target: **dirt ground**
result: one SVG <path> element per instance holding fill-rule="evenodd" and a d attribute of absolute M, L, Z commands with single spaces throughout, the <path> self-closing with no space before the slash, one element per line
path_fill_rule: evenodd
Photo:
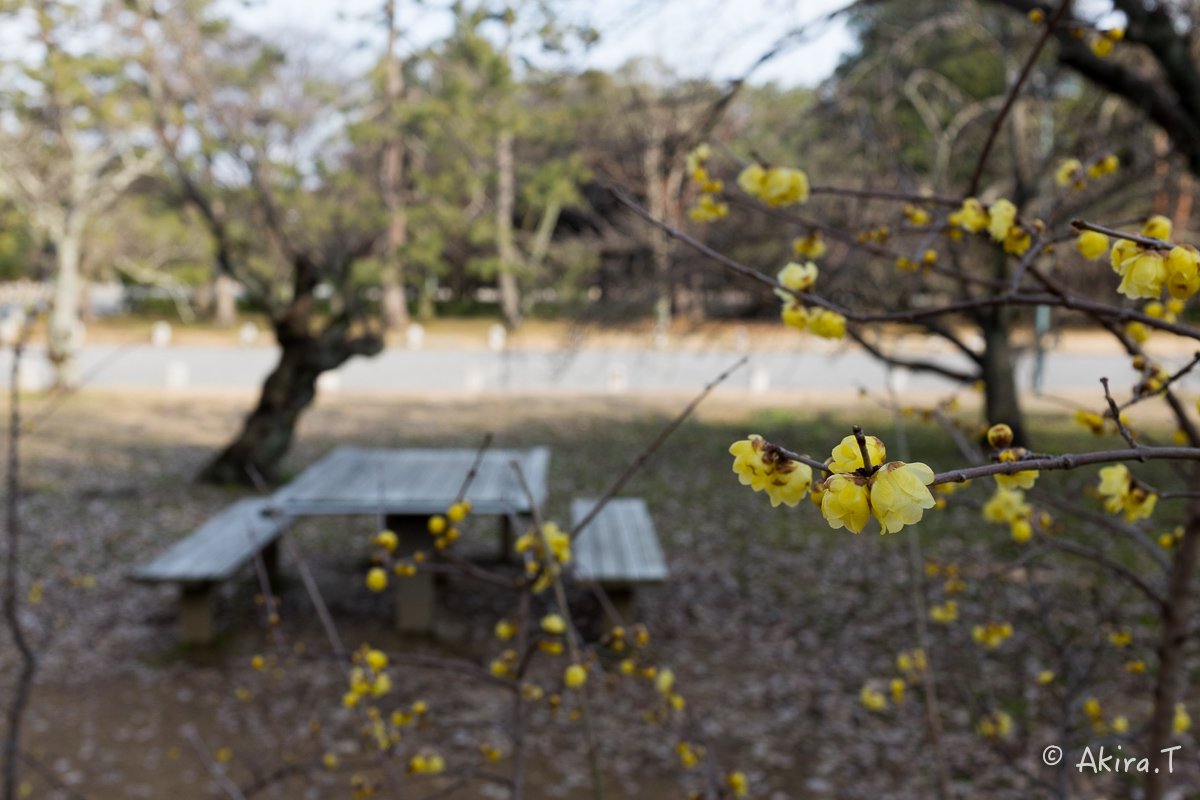
<path fill-rule="evenodd" d="M 282 649 L 268 641 L 250 574 L 230 583 L 221 597 L 217 646 L 191 651 L 175 643 L 174 590 L 130 584 L 125 575 L 246 492 L 197 484 L 191 478 L 237 426 L 251 399 L 242 394 L 176 395 L 82 393 L 25 438 L 21 509 L 25 535 L 23 591 L 38 579 L 45 589 L 23 617 L 41 652 L 37 686 L 26 721 L 24 777 L 36 798 L 204 798 L 225 795 L 196 749 L 232 757 L 220 768 L 251 797 L 349 798 L 352 774 L 382 779 L 362 749 L 355 716 L 339 706 L 345 688 L 292 562 L 282 560 Z M 625 678 L 588 684 L 608 797 L 683 797 L 700 788 L 700 774 L 682 768 L 673 748 L 679 740 L 707 744 L 716 770 L 744 769 L 754 798 L 931 797 L 934 763 L 921 705 L 911 697 L 883 714 L 869 714 L 858 700 L 864 683 L 893 676 L 896 654 L 915 646 L 911 561 L 905 538 L 831 531 L 812 507 L 771 509 L 766 498 L 738 485 L 729 468 L 728 444 L 753 431 L 806 452 L 825 452 L 847 432 L 852 418 L 894 441 L 890 419 L 868 403 L 834 414 L 809 408 L 747 407 L 735 398 L 717 399 L 681 428 L 623 493 L 647 498 L 672 572 L 667 584 L 641 593 L 638 615 L 652 633 L 646 661 L 673 668 L 688 706 L 663 724 L 643 720 L 660 702 L 647 680 Z M 674 398 L 480 398 L 441 401 L 337 395 L 323 398 L 303 419 L 285 470 L 293 475 L 338 444 L 472 446 L 489 430 L 499 446 L 551 446 L 550 517 L 565 522 L 570 498 L 599 494 L 684 402 Z M 942 694 L 953 782 L 959 796 L 1038 797 L 1051 772 L 1037 761 L 1045 729 L 1036 714 L 1062 700 L 1025 688 L 1024 675 L 1055 658 L 1031 633 L 1048 599 L 1017 585 L 993 589 L 971 579 L 959 625 L 938 634 L 937 657 L 949 675 Z M 298 524 L 292 539 L 314 572 L 348 646 L 366 641 L 399 657 L 424 655 L 486 665 L 504 648 L 490 633 L 514 602 L 506 593 L 458 577 L 440 591 L 436 636 L 412 641 L 391 633 L 391 594 L 375 596 L 362 587 L 375 521 L 347 518 Z M 379 702 L 384 714 L 422 699 L 431 706 L 426 726 L 403 733 L 402 755 L 434 746 L 450 765 L 450 777 L 414 782 L 409 797 L 452 790 L 455 771 L 480 766 L 480 743 L 496 745 L 505 757 L 482 768 L 506 775 L 512 750 L 508 694 L 487 683 L 409 664 L 393 669 L 394 690 Z M 559 715 L 540 703 L 529 720 L 531 798 L 591 797 L 582 726 L 568 696 Z M 927 559 L 958 563 L 972 579 L 1020 555 L 1004 529 L 984 530 L 976 510 L 987 495 L 975 489 L 921 530 Z M 975 733 L 982 681 L 989 695 L 1017 697 L 1019 739 L 991 744 Z M 1064 606 L 1052 616 L 1085 633 L 1139 608 L 1124 593 L 1096 587 L 1095 607 Z M 1018 629 L 1009 654 L 980 666 L 969 631 L 1004 605 Z M 1115 668 L 1079 691 L 1096 691 L 1144 717 L 1145 688 Z M 938 430 L 915 422 L 907 430 L 910 447 L 936 467 L 961 463 Z M 1081 443 L 1060 416 L 1036 421 L 1047 447 Z M 467 527 L 462 552 L 482 560 L 496 547 L 493 530 Z M 593 599 L 575 591 L 571 604 L 582 631 L 597 633 L 601 616 Z M 551 689 L 561 674 L 563 660 L 545 656 L 530 677 Z M 1 639 L 2 697 L 8 697 L 15 665 L 11 642 Z M 505 797 L 501 787 L 475 781 L 449 797 Z M 920 577 L 932 603 L 942 601 L 940 580 Z M 265 672 L 249 666 L 257 652 L 275 659 Z M 339 754 L 336 772 L 320 766 L 326 752 Z M 1084 584 L 1074 581 L 1062 596 L 1073 597 Z M 1062 490 L 1081 494 L 1079 478 Z"/>

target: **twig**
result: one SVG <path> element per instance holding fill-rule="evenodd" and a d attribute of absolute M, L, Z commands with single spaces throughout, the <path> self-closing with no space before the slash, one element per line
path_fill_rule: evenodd
<path fill-rule="evenodd" d="M 748 361 L 748 357 L 743 357 L 705 386 L 701 393 L 688 404 L 679 415 L 672 420 L 633 460 L 602 497 L 595 503 L 590 511 L 570 531 L 569 537 L 573 542 L 586 525 L 591 522 L 604 507 L 621 489 L 627 482 L 709 394 L 721 383 Z"/>
<path fill-rule="evenodd" d="M 1104 389 L 1105 398 L 1109 408 L 1109 412 L 1114 421 L 1121 436 L 1128 443 L 1131 448 L 1137 448 L 1138 446 L 1132 435 L 1122 420 L 1120 410 L 1117 404 L 1110 393 L 1108 377 L 1101 377 L 1100 380 Z"/>
<path fill-rule="evenodd" d="M 494 433 L 486 432 L 476 455 L 475 459 L 462 484 L 456 496 L 455 503 L 461 502 L 466 495 L 477 474 L 485 454 L 491 445 L 494 437 Z"/>
<path fill-rule="evenodd" d="M 557 603 L 567 628 L 565 637 L 573 664 L 584 666 L 577 640 L 577 634 L 570 612 L 560 570 L 553 569 L 557 559 L 545 531 L 535 499 L 518 461 L 513 460 L 510 464 L 516 475 L 523 490 L 529 499 L 535 528 L 541 540 L 545 555 L 544 569 L 548 570 L 554 589 Z M 584 725 L 595 800 L 603 800 L 603 787 L 599 765 L 599 760 L 585 684 L 578 692 Z M 595 505 L 602 505 L 603 500 Z"/>
<path fill-rule="evenodd" d="M 852 429 L 863 463 L 862 471 L 864 475 L 869 476 L 874 472 L 875 468 L 872 464 L 865 436 L 860 425 L 854 425 Z"/>
<path fill-rule="evenodd" d="M 194 727 L 189 724 L 183 730 L 183 734 L 193 746 L 199 759 L 216 783 L 234 800 L 246 800 L 245 796 L 237 785 L 225 774 L 211 757 Z"/>
<path fill-rule="evenodd" d="M 1114 238 L 1123 239 L 1134 242 L 1144 247 L 1153 249 L 1170 250 L 1176 245 L 1157 238 L 1137 234 L 1133 234 L 1109 227 L 1093 223 L 1080 219 L 1072 219 L 1070 223 L 1072 227 L 1078 230 L 1087 230 L 1101 233 Z"/>
<path fill-rule="evenodd" d="M 1040 37 L 1025 62 L 1017 79 L 1009 89 L 1002 107 L 993 121 L 983 148 L 974 169 L 967 192 L 967 196 L 973 196 L 977 194 L 983 171 L 1002 124 L 1010 111 L 1023 85 L 1027 79 L 1038 57 L 1053 33 L 1057 24 L 1069 8 L 1071 0 L 1062 0 L 1046 23 Z"/>
<path fill-rule="evenodd" d="M 932 485 L 953 482 L 960 482 L 990 475 L 1007 474 L 1024 470 L 1035 470 L 1044 471 L 1073 469 L 1078 467 L 1111 462 L 1159 460 L 1177 460 L 1200 461 L 1200 448 L 1176 447 L 1149 447 L 1138 445 L 1132 449 L 1099 451 L 1088 453 L 1050 456 L 989 464 L 936 474 Z"/>
<path fill-rule="evenodd" d="M 10 423 L 8 437 L 6 512 L 6 535 L 7 539 L 6 578 L 3 601 L 4 616 L 11 636 L 20 654 L 21 665 L 7 715 L 7 732 L 4 744 L 3 782 L 4 800 L 16 800 L 19 745 L 21 724 L 37 667 L 37 659 L 28 642 L 19 619 L 18 579 L 20 558 L 19 475 L 20 404 L 18 373 L 22 355 L 29 338 L 36 315 L 30 313 L 14 346 L 10 390 Z"/>

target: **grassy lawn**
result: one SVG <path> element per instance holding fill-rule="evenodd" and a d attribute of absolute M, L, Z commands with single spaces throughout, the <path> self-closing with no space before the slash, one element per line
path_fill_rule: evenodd
<path fill-rule="evenodd" d="M 894 460 L 899 442 L 891 416 L 878 409 L 854 414 L 745 406 L 719 397 L 679 430 L 624 491 L 647 500 L 672 570 L 668 584 L 642 593 L 639 615 L 652 633 L 647 660 L 673 669 L 688 707 L 664 725 L 642 721 L 658 701 L 648 681 L 628 678 L 591 685 L 604 771 L 612 796 L 683 796 L 700 785 L 673 753 L 677 741 L 706 742 L 724 769 L 744 769 L 759 797 L 927 797 L 933 793 L 934 760 L 918 686 L 908 686 L 905 700 L 876 715 L 862 708 L 858 691 L 871 680 L 888 693 L 897 654 L 917 646 L 909 538 L 831 530 L 811 504 L 777 509 L 735 480 L 726 448 L 750 432 L 823 460 L 855 423 L 884 439 Z M 45 652 L 28 728 L 27 747 L 60 780 L 93 798 L 139 796 L 207 797 L 211 781 L 180 728 L 191 723 L 209 749 L 232 748 L 231 775 L 244 786 L 288 763 L 312 767 L 261 791 L 265 797 L 344 797 L 354 769 L 370 775 L 370 760 L 358 752 L 354 718 L 337 704 L 346 685 L 330 661 L 309 601 L 285 558 L 281 628 L 289 645 L 304 643 L 304 653 L 280 651 L 277 674 L 249 669 L 251 654 L 271 651 L 249 579 L 231 584 L 221 604 L 222 641 L 210 652 L 184 652 L 174 644 L 173 593 L 128 584 L 122 576 L 240 496 L 236 490 L 196 485 L 191 479 L 249 406 L 246 396 L 94 395 L 77 396 L 26 441 L 23 505 L 28 573 L 46 586 L 29 622 Z M 1100 695 L 1107 715 L 1126 714 L 1135 732 L 1147 716 L 1154 629 L 1138 627 L 1149 606 L 1107 570 L 1049 551 L 1019 562 L 1038 544 L 1017 545 L 1004 526 L 982 522 L 978 508 L 992 492 L 981 480 L 918 526 L 923 560 L 957 566 L 966 590 L 948 596 L 942 576 L 918 575 L 926 603 L 959 602 L 960 620 L 930 631 L 952 778 L 971 796 L 1041 796 L 1040 780 L 1057 780 L 1038 756 L 1056 730 L 1058 709 Z M 571 497 L 599 495 L 684 402 L 572 398 L 488 398 L 445 402 L 336 396 L 323 400 L 305 418 L 286 468 L 293 474 L 337 445 L 471 447 L 492 430 L 498 447 L 551 446 L 550 516 L 566 524 Z M 514 601 L 502 592 L 456 578 L 440 596 L 440 639 L 412 643 L 390 633 L 391 595 L 372 596 L 361 585 L 374 521 L 348 518 L 300 524 L 294 539 L 312 564 L 349 647 L 365 641 L 392 651 L 460 657 L 484 666 L 504 648 L 490 632 Z M 452 766 L 476 763 L 481 741 L 511 753 L 505 693 L 437 671 L 402 669 L 382 711 L 424 698 L 432 708 L 428 727 L 404 735 L 403 753 L 435 745 Z M 530 719 L 531 796 L 589 797 L 581 724 L 541 704 Z M 1109 557 L 1153 575 L 1152 560 L 1129 538 L 1083 528 L 1055 509 L 1059 535 L 1103 548 Z M 1037 449 L 1052 452 L 1121 446 L 1118 437 L 1095 438 L 1056 415 L 1031 420 Z M 964 463 L 941 428 L 913 416 L 904 427 L 913 457 L 941 470 Z M 1085 492 L 1096 471 L 1041 476 L 1039 487 L 1098 509 Z M 974 731 L 981 717 L 1001 709 L 1016 721 L 1013 735 L 991 742 Z M 1010 621 L 1015 634 L 992 652 L 972 641 L 971 627 Z M 599 630 L 599 609 L 589 595 L 573 592 L 573 606 L 582 629 Z M 535 664 L 530 678 L 552 691 L 564 663 L 547 656 Z M 1150 465 L 1136 471 L 1153 485 L 1175 488 L 1170 466 Z M 1131 626 L 1135 642 L 1119 652 L 1106 644 L 1106 631 Z M 465 551 L 494 547 L 489 529 L 467 529 Z M 344 768 L 335 775 L 315 765 L 325 751 L 340 752 Z M 1156 536 L 1181 509 L 1165 505 L 1148 532 Z M 1127 674 L 1121 665 L 1136 657 L 1151 664 L 1147 674 Z M 1063 678 L 1039 687 L 1033 676 L 1048 668 Z M 4 680 L 11 680 L 11 648 L 3 647 Z M 94 589 L 73 588 L 81 575 L 95 575 Z M 38 797 L 54 789 L 50 781 L 34 776 Z M 489 796 L 475 785 L 454 797 Z M 1121 779 L 1090 787 L 1116 792 Z"/>

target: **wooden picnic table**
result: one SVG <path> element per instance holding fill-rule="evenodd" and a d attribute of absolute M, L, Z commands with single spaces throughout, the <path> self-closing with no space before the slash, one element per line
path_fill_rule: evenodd
<path fill-rule="evenodd" d="M 312 465 L 271 497 L 274 511 L 288 517 L 324 515 L 373 514 L 383 518 L 383 524 L 400 538 L 397 555 L 403 559 L 417 551 L 433 552 L 433 538 L 427 527 L 429 517 L 444 513 L 455 500 L 478 454 L 477 450 L 416 448 L 391 449 L 340 447 Z M 548 447 L 524 449 L 490 449 L 485 452 L 465 497 L 472 503 L 472 515 L 499 516 L 502 558 L 511 551 L 513 533 L 509 517 L 528 518 L 535 507 L 544 509 L 547 498 Z M 434 597 L 434 575 L 420 570 L 416 575 L 396 580 L 396 625 L 399 630 L 409 632 L 427 631 L 432 620 Z M 533 504 L 512 467 L 513 460 L 518 463 L 533 496 Z"/>

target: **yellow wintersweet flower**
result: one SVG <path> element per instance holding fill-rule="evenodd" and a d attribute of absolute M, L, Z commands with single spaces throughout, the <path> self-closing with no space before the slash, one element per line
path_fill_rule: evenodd
<path fill-rule="evenodd" d="M 806 174 L 800 170 L 782 167 L 773 167 L 768 170 L 765 182 L 760 197 L 772 207 L 806 203 L 809 197 L 809 183 Z"/>
<path fill-rule="evenodd" d="M 327 770 L 333 771 L 337 769 L 338 765 L 338 758 L 333 752 L 327 752 L 323 755 L 322 760 L 323 764 Z"/>
<path fill-rule="evenodd" d="M 1073 416 L 1074 420 L 1090 430 L 1093 434 L 1098 436 L 1104 434 L 1104 419 L 1098 414 L 1081 409 L 1075 412 Z"/>
<path fill-rule="evenodd" d="M 564 633 L 566 628 L 565 620 L 560 614 L 552 613 L 543 617 L 540 623 L 543 630 L 554 635 L 560 635 Z"/>
<path fill-rule="evenodd" d="M 1140 674 L 1145 672 L 1146 666 L 1144 660 L 1135 660 L 1125 663 L 1125 669 L 1126 671 L 1133 674 Z"/>
<path fill-rule="evenodd" d="M 988 211 L 989 216 L 988 229 L 990 237 L 997 242 L 1004 242 L 1015 222 L 1017 210 L 1014 204 L 1006 199 L 1001 199 L 992 203 Z"/>
<path fill-rule="evenodd" d="M 1083 710 L 1086 716 L 1093 722 L 1104 719 L 1100 703 L 1096 697 L 1089 697 L 1085 702 Z"/>
<path fill-rule="evenodd" d="M 440 515 L 435 515 L 429 518 L 427 525 L 429 533 L 430 533 L 436 536 L 440 535 L 447 529 L 447 521 L 445 517 Z"/>
<path fill-rule="evenodd" d="M 1158 298 L 1168 278 L 1168 273 L 1163 256 L 1157 252 L 1145 251 L 1122 265 L 1123 277 L 1117 291 L 1130 299 L 1149 298 Z"/>
<path fill-rule="evenodd" d="M 926 225 L 931 221 L 931 216 L 926 209 L 911 205 L 905 205 L 901 211 L 908 219 L 911 225 L 915 227 L 921 227 Z"/>
<path fill-rule="evenodd" d="M 1165 260 L 1165 264 L 1168 276 L 1166 286 L 1171 296 L 1176 300 L 1186 300 L 1200 290 L 1200 252 L 1190 245 L 1180 245 L 1172 249 Z"/>
<path fill-rule="evenodd" d="M 853 472 L 864 467 L 861 451 L 853 434 L 844 438 L 839 445 L 834 447 L 831 454 L 832 462 L 831 467 L 835 472 L 846 473 Z M 873 466 L 877 467 L 886 462 L 886 448 L 882 440 L 874 436 L 867 436 L 865 439 L 867 452 Z"/>
<path fill-rule="evenodd" d="M 1105 58 L 1110 55 L 1113 49 L 1113 40 L 1107 37 L 1102 36 L 1093 40 L 1091 44 L 1091 50 L 1098 58 Z"/>
<path fill-rule="evenodd" d="M 1023 255 L 1029 248 L 1031 244 L 1031 236 L 1030 232 L 1020 225 L 1014 225 L 1009 230 L 1003 242 L 1003 248 L 1005 252 L 1015 255 Z"/>
<path fill-rule="evenodd" d="M 260 655 L 254 655 L 251 660 L 251 665 L 255 670 L 262 671 L 265 667 L 265 662 L 264 658 Z"/>
<path fill-rule="evenodd" d="M 863 687 L 860 693 L 860 701 L 867 710 L 877 712 L 885 710 L 888 704 L 884 695 L 872 686 L 868 684 Z"/>
<path fill-rule="evenodd" d="M 405 577 L 410 577 L 416 574 L 417 570 L 414 564 L 401 562 L 396 564 L 392 571 L 398 576 Z"/>
<path fill-rule="evenodd" d="M 866 479 L 852 474 L 834 474 L 826 480 L 821 509 L 823 515 L 833 529 L 845 527 L 853 533 L 859 533 L 865 526 L 871 516 L 871 507 Z"/>
<path fill-rule="evenodd" d="M 564 682 L 568 687 L 576 689 L 584 685 L 587 679 L 587 672 L 585 668 L 578 664 L 572 664 L 565 669 L 564 676 Z"/>
<path fill-rule="evenodd" d="M 438 774 L 444 771 L 446 766 L 444 758 L 435 752 L 429 753 L 421 753 L 413 756 L 410 760 L 408 767 L 409 772 L 415 774 Z"/>
<path fill-rule="evenodd" d="M 882 526 L 881 533 L 896 533 L 906 525 L 915 524 L 921 520 L 924 509 L 932 508 L 935 502 L 927 487 L 934 480 L 935 474 L 926 464 L 918 463 L 891 462 L 883 466 L 870 480 L 869 489 L 870 507 Z"/>
<path fill-rule="evenodd" d="M 761 196 L 767 177 L 767 170 L 755 162 L 743 169 L 739 174 L 737 181 L 739 187 L 746 193 L 756 197 Z"/>
<path fill-rule="evenodd" d="M 807 236 L 795 239 L 792 244 L 794 252 L 799 256 L 808 259 L 813 260 L 821 258 L 827 252 L 827 248 L 821 230 L 812 230 Z"/>
<path fill-rule="evenodd" d="M 387 586 L 388 580 L 386 571 L 380 567 L 374 567 L 369 570 L 366 579 L 366 585 L 372 592 L 382 592 Z"/>
<path fill-rule="evenodd" d="M 989 215 L 977 198 L 966 198 L 959 213 L 961 217 L 960 224 L 963 229 L 971 233 L 976 233 L 989 225 Z M 1004 233 L 1007 234 L 1007 226 Z"/>
<path fill-rule="evenodd" d="M 696 766 L 702 758 L 703 748 L 694 748 L 687 742 L 682 741 L 677 744 L 675 749 L 680 758 L 681 762 L 683 766 L 690 769 Z"/>
<path fill-rule="evenodd" d="M 997 474 L 993 476 L 998 484 L 1005 489 L 1032 489 L 1039 474 L 1038 470 L 1024 470 L 1009 474 Z M 999 459 L 1001 463 L 1013 462 L 1018 461 L 1023 451 L 1007 449 L 1000 453 Z"/>
<path fill-rule="evenodd" d="M 465 502 L 457 502 L 451 505 L 447 511 L 446 515 L 451 523 L 458 523 L 466 516 L 470 507 L 470 503 Z"/>
<path fill-rule="evenodd" d="M 898 704 L 903 703 L 906 684 L 904 680 L 900 678 L 893 678 L 890 683 L 890 688 L 893 701 Z"/>
<path fill-rule="evenodd" d="M 1101 482 L 1097 490 L 1104 498 L 1105 509 L 1111 513 L 1118 513 L 1123 510 L 1128 521 L 1150 517 L 1156 504 L 1158 497 L 1135 483 L 1127 467 L 1121 463 L 1100 469 Z"/>
<path fill-rule="evenodd" d="M 1010 523 L 1010 529 L 1012 537 L 1017 543 L 1025 543 L 1032 537 L 1033 531 L 1032 526 L 1029 520 L 1023 517 L 1016 517 Z"/>
<path fill-rule="evenodd" d="M 746 797 L 749 789 L 748 784 L 748 780 L 744 772 L 739 770 L 730 773 L 726 778 L 726 783 L 735 797 Z"/>
<path fill-rule="evenodd" d="M 655 688 L 661 694 L 666 695 L 670 695 L 675 682 L 675 674 L 669 668 L 665 668 L 658 671 L 655 677 Z"/>
<path fill-rule="evenodd" d="M 379 650 L 370 648 L 367 652 L 365 657 L 368 665 L 372 670 L 377 671 L 386 668 L 389 662 L 386 654 Z"/>
<path fill-rule="evenodd" d="M 958 610 L 957 601 L 950 600 L 939 606 L 932 606 L 930 609 L 930 616 L 931 620 L 940 624 L 950 624 L 958 619 Z"/>
<path fill-rule="evenodd" d="M 1081 232 L 1077 240 L 1077 248 L 1079 253 L 1089 260 L 1095 260 L 1102 256 L 1108 249 L 1109 244 L 1108 237 L 1104 234 L 1094 231 L 1086 230 Z"/>
<path fill-rule="evenodd" d="M 1013 629 L 1010 623 L 988 623 L 984 625 L 977 625 L 972 630 L 972 636 L 975 641 L 989 648 L 996 648 L 1012 635 Z"/>
<path fill-rule="evenodd" d="M 725 218 L 728 214 L 728 203 L 718 202 L 712 194 L 702 193 L 699 197 L 696 205 L 687 210 L 688 218 L 695 222 L 711 222 Z"/>
<path fill-rule="evenodd" d="M 766 450 L 767 443 L 759 435 L 751 435 L 748 439 L 734 443 L 728 451 L 735 456 L 733 470 L 743 485 L 749 485 L 755 491 L 766 491 L 774 508 L 783 503 L 794 508 L 809 490 L 812 484 L 812 469 L 806 464 L 792 460 Z"/>
<path fill-rule="evenodd" d="M 809 312 L 808 327 L 811 332 L 823 338 L 834 339 L 840 339 L 845 335 L 846 325 L 845 317 L 839 313 L 826 309 Z"/>
<path fill-rule="evenodd" d="M 1037 682 L 1042 685 L 1047 685 L 1052 682 L 1053 682 L 1056 676 L 1054 672 L 1050 670 L 1042 670 L 1037 677 Z"/>
<path fill-rule="evenodd" d="M 398 538 L 396 534 L 389 530 L 382 530 L 374 538 L 373 545 L 385 548 L 389 552 L 394 552 L 398 544 Z"/>
<path fill-rule="evenodd" d="M 1082 166 L 1080 160 L 1073 158 L 1062 160 L 1055 172 L 1055 181 L 1058 186 L 1065 187 L 1076 182 L 1077 178 L 1077 173 L 1081 171 Z"/>
<path fill-rule="evenodd" d="M 1129 724 L 1127 719 L 1124 715 L 1120 716 L 1114 717 L 1111 723 L 1111 727 L 1114 733 L 1123 734 L 1127 732 L 1129 728 Z"/>
<path fill-rule="evenodd" d="M 803 265 L 790 261 L 777 275 L 777 280 L 782 286 L 797 292 L 803 292 L 810 291 L 815 284 L 819 271 L 817 265 L 811 262 L 807 262 Z M 794 295 L 781 289 L 775 289 L 776 294 L 786 301 L 792 300 Z"/>
<path fill-rule="evenodd" d="M 391 690 L 392 686 L 390 677 L 385 672 L 377 676 L 371 688 L 371 693 L 377 697 L 387 693 Z"/>
<path fill-rule="evenodd" d="M 999 523 L 1009 523 L 1016 518 L 1029 515 L 1032 509 L 1025 501 L 1024 493 L 1019 490 L 1012 490 L 999 487 L 982 509 L 984 518 L 989 521 Z"/>
<path fill-rule="evenodd" d="M 781 318 L 784 323 L 799 330 L 804 330 L 808 324 L 809 318 L 809 313 L 806 307 L 797 301 L 793 299 L 783 305 L 781 309 Z"/>
<path fill-rule="evenodd" d="M 1191 728 L 1191 719 L 1183 703 L 1181 702 L 1176 704 L 1173 722 L 1173 729 L 1175 733 L 1185 733 Z"/>
<path fill-rule="evenodd" d="M 1087 168 L 1087 173 L 1090 177 L 1097 178 L 1101 177 L 1106 174 L 1116 171 L 1119 166 L 1119 158 L 1115 155 L 1111 154 Z"/>
<path fill-rule="evenodd" d="M 1112 247 L 1110 253 L 1110 261 L 1113 271 L 1123 276 L 1128 267 L 1132 264 L 1134 259 L 1143 252 L 1139 245 L 1126 239 L 1119 239 Z"/>
<path fill-rule="evenodd" d="M 907 653 L 902 653 L 897 656 L 896 663 L 897 669 L 903 672 L 909 672 L 913 669 L 912 657 Z"/>
<path fill-rule="evenodd" d="M 1132 641 L 1132 635 L 1130 631 L 1126 630 L 1120 631 L 1113 631 L 1108 634 L 1108 640 L 1113 646 L 1122 647 L 1129 645 Z"/>
<path fill-rule="evenodd" d="M 1147 237 L 1160 239 L 1165 241 L 1169 239 L 1171 235 L 1173 226 L 1170 219 L 1162 215 L 1154 215 L 1149 218 L 1144 225 L 1142 231 L 1142 235 Z"/>

